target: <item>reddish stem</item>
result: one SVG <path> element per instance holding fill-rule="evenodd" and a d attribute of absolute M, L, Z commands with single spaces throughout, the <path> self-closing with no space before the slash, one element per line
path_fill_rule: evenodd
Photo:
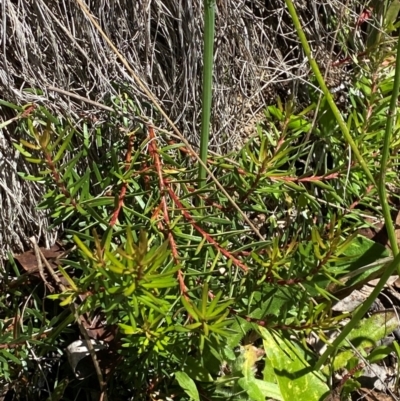
<path fill-rule="evenodd" d="M 207 232 L 197 225 L 194 219 L 185 208 L 180 201 L 176 195 L 168 185 L 166 185 L 168 191 L 171 197 L 177 206 L 180 210 L 182 214 L 186 219 L 203 237 L 219 251 L 225 256 L 233 262 L 236 266 L 240 267 L 243 271 L 247 272 L 249 268 L 245 264 L 235 257 L 228 251 L 219 245 Z M 167 184 L 169 183 L 166 181 L 164 182 Z"/>
<path fill-rule="evenodd" d="M 170 222 L 167 203 L 165 193 L 165 185 L 163 176 L 162 165 L 159 154 L 157 148 L 156 139 L 153 128 L 154 127 L 150 126 L 148 127 L 150 140 L 149 145 L 149 153 L 153 160 L 157 173 L 159 181 L 159 186 L 161 197 L 161 201 L 160 205 L 163 211 L 164 217 L 164 221 L 167 228 L 167 237 L 169 241 L 171 248 L 173 258 L 176 264 L 179 265 L 179 256 L 175 240 L 170 229 Z M 187 288 L 184 282 L 183 274 L 179 268 L 177 273 L 178 279 L 180 286 L 181 293 L 187 298 Z"/>

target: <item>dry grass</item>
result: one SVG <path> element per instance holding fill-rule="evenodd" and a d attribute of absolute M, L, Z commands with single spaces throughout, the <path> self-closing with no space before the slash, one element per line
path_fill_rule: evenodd
<path fill-rule="evenodd" d="M 54 86 L 103 103 L 110 94 L 118 94 L 117 88 L 124 84 L 128 85 L 132 97 L 140 104 L 147 100 L 85 17 L 74 0 L 49 1 L 45 0 L 2 0 L 1 5 L 1 25 L 0 88 L 3 99 L 19 104 L 33 101 L 44 105 L 57 114 L 69 114 L 77 122 L 82 111 L 100 114 L 93 106 L 47 90 L 48 86 Z M 220 152 L 238 146 L 251 132 L 250 128 L 259 117 L 265 105 L 273 103 L 277 94 L 284 96 L 304 90 L 309 79 L 308 65 L 300 48 L 283 0 L 261 1 L 217 0 L 217 15 L 215 61 L 215 79 L 211 149 Z M 199 135 L 202 59 L 202 0 L 158 0 L 150 1 L 114 0 L 89 0 L 88 6 L 110 38 L 157 97 L 188 139 L 196 143 Z M 27 244 L 26 239 L 33 234 L 44 234 L 48 221 L 34 207 L 40 197 L 40 191 L 34 183 L 23 182 L 15 173 L 28 169 L 13 151 L 10 141 L 14 134 L 3 130 L 0 134 L 0 199 L 3 217 L 0 221 L 0 258 L 9 249 L 20 252 Z M 339 49 L 335 44 L 335 32 L 327 28 L 327 17 L 343 18 L 343 24 L 350 31 L 363 7 L 352 0 L 346 6 L 339 1 L 322 2 L 298 0 L 297 7 L 316 56 L 324 65 L 329 60 L 339 57 Z M 44 94 L 40 96 L 27 92 L 27 88 L 41 88 Z M 54 240 L 54 233 L 41 236 L 50 242 Z M 1 110 L 0 114 L 5 120 L 7 111 Z"/>

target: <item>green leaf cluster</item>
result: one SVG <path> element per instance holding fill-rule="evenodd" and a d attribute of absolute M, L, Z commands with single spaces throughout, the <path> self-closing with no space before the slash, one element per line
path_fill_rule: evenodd
<path fill-rule="evenodd" d="M 100 318 L 113 331 L 119 359 L 109 380 L 116 389 L 128 388 L 132 392 L 147 391 L 150 382 L 164 395 L 176 393 L 183 399 L 200 399 L 200 394 L 215 399 L 260 400 L 266 395 L 276 400 L 291 400 L 295 394 L 315 400 L 327 392 L 328 371 L 314 372 L 312 367 L 318 359 L 307 347 L 307 337 L 312 331 L 323 338 L 326 331 L 338 328 L 345 315 L 335 315 L 331 308 L 343 290 L 359 285 L 383 270 L 379 260 L 388 256 L 386 249 L 356 234 L 381 213 L 378 193 L 365 172 L 355 160 L 336 123 L 326 99 L 298 111 L 292 102 L 266 107 L 264 119 L 257 128 L 257 135 L 249 139 L 240 150 L 221 156 L 209 154 L 208 163 L 219 182 L 235 202 L 242 214 L 210 178 L 198 186 L 197 168 L 182 143 L 174 142 L 160 130 L 151 136 L 155 128 L 134 119 L 138 109 L 128 94 L 111 100 L 117 111 L 103 126 L 78 125 L 54 117 L 42 106 L 21 121 L 18 128 L 21 139 L 14 146 L 37 171 L 22 177 L 43 184 L 46 193 L 38 207 L 47 212 L 55 227 L 63 227 L 63 241 L 73 249 L 57 268 L 66 288 L 47 297 L 57 312 L 39 317 L 35 315 L 35 305 L 44 305 L 39 296 L 30 307 L 24 335 L 14 331 L 12 335 L 20 341 L 40 335 L 49 328 L 52 334 L 38 342 L 37 349 L 64 347 L 71 333 L 67 327 L 75 320 L 67 306 L 76 305 L 79 315 Z M 370 71 L 363 70 L 349 95 L 350 106 L 342 115 L 371 174 L 377 176 L 394 72 L 377 59 Z M 390 146 L 393 152 L 387 167 L 387 178 L 394 187 L 398 186 L 397 157 L 400 142 L 397 122 Z M 17 351 L 4 349 L 4 360 L 13 361 L 14 374 L 5 363 L 0 371 L 8 379 L 17 373 Z M 347 365 L 355 355 L 347 348 L 332 365 L 334 370 Z M 371 354 L 371 361 L 387 355 L 388 349 Z M 6 326 L 1 332 L 3 344 L 10 340 Z M 28 348 L 21 347 L 21 359 L 27 359 Z M 261 235 L 257 234 L 243 217 L 243 212 Z M 120 115 L 120 111 L 132 114 L 132 121 Z M 262 346 L 267 355 L 260 357 L 258 351 Z M 296 338 L 295 346 L 289 342 L 290 335 Z M 258 367 L 260 359 L 264 364 L 264 371 Z"/>

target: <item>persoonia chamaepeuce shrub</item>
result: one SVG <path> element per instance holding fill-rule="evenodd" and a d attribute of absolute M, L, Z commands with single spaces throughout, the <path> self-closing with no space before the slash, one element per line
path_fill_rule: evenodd
<path fill-rule="evenodd" d="M 184 391 L 196 400 L 198 388 L 205 395 L 251 393 L 253 384 L 272 397 L 280 393 L 275 382 L 265 374 L 264 381 L 254 382 L 256 359 L 248 346 L 250 337 L 271 341 L 267 334 L 258 329 L 261 325 L 271 333 L 279 333 L 282 348 L 289 334 L 295 333 L 300 341 L 309 333 L 335 327 L 344 316 L 332 316 L 331 305 L 334 296 L 328 290 L 329 285 L 350 271 L 376 260 L 387 252 L 371 242 L 354 236 L 354 227 L 362 224 L 361 211 L 347 207 L 371 192 L 362 170 L 345 162 L 333 166 L 310 159 L 310 144 L 300 142 L 311 127 L 306 113 L 295 114 L 291 108 L 278 106 L 266 110 L 266 125 L 260 125 L 257 136 L 250 139 L 241 150 L 224 156 L 209 155 L 208 165 L 239 208 L 234 207 L 211 179 L 204 187 L 198 188 L 193 155 L 180 143 L 174 142 L 153 125 L 127 118 L 111 115 L 108 123 L 90 130 L 86 124 L 75 126 L 67 120 L 61 121 L 42 108 L 37 107 L 22 116 L 19 127 L 22 139 L 14 145 L 26 159 L 38 167 L 36 175 L 20 174 L 26 179 L 43 183 L 46 193 L 38 207 L 49 212 L 55 226 L 62 226 L 64 243 L 77 245 L 57 267 L 65 283 L 49 298 L 59 300 L 60 305 L 92 320 L 98 318 L 114 334 L 105 344 L 116 356 L 104 371 L 109 386 L 133 392 L 160 392 L 166 395 Z M 332 134 L 330 152 L 334 156 L 346 147 Z M 317 376 L 322 393 L 328 390 L 323 379 Z M 319 162 L 319 175 L 311 173 Z M 373 248 L 375 255 L 362 259 Z M 305 363 L 312 365 L 311 355 Z M 298 160 L 306 160 L 299 168 Z"/>

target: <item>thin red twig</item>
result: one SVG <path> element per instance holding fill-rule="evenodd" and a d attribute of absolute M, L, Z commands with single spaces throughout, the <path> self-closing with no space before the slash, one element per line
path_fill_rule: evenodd
<path fill-rule="evenodd" d="M 167 228 L 167 236 L 171 247 L 172 255 L 176 264 L 179 265 L 179 256 L 175 240 L 170 229 L 170 222 L 166 198 L 165 193 L 165 185 L 163 176 L 162 165 L 157 148 L 156 141 L 154 130 L 152 126 L 148 126 L 150 140 L 149 145 L 149 153 L 153 160 L 157 173 L 159 181 L 159 186 L 161 197 L 161 201 L 160 205 L 163 211 L 164 217 L 164 221 Z M 187 298 L 187 288 L 184 282 L 183 274 L 179 268 L 177 273 L 178 279 L 180 286 L 181 293 Z"/>
<path fill-rule="evenodd" d="M 198 226 L 193 218 L 182 204 L 176 195 L 168 185 L 165 185 L 171 197 L 181 212 L 186 219 L 206 240 L 208 242 L 212 245 L 225 256 L 233 262 L 236 266 L 240 267 L 243 271 L 247 272 L 249 269 L 245 264 L 235 257 L 228 251 L 220 245 L 204 230 L 199 226 Z"/>

